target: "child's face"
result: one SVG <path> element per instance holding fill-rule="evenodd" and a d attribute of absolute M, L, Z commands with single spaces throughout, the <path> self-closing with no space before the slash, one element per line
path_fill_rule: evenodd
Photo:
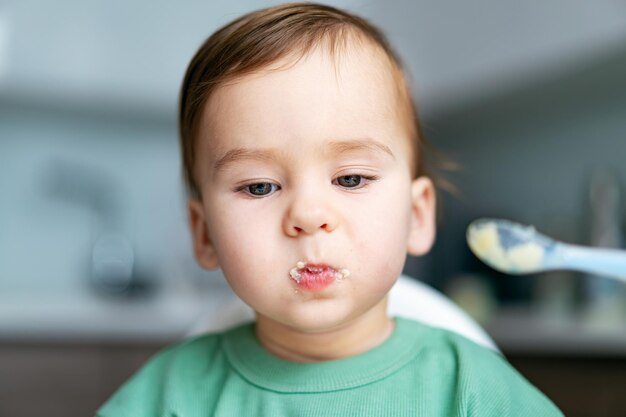
<path fill-rule="evenodd" d="M 327 51 L 316 50 L 289 68 L 246 76 L 216 90 L 207 104 L 200 128 L 197 149 L 196 175 L 203 201 L 190 200 L 189 209 L 196 257 L 205 268 L 221 267 L 231 287 L 261 317 L 305 332 L 316 332 L 335 328 L 363 316 L 365 312 L 384 306 L 387 293 L 401 272 L 407 252 L 418 255 L 428 252 L 434 237 L 434 195 L 431 182 L 425 178 L 411 180 L 411 146 L 399 114 L 393 81 L 386 63 L 372 49 L 354 48 L 349 55 L 340 57 L 335 66 Z M 323 271 L 319 274 L 298 268 L 298 262 L 317 265 Z M 294 269 L 303 275 L 300 285 L 291 275 Z M 345 279 L 335 274 L 344 268 L 351 272 Z"/>

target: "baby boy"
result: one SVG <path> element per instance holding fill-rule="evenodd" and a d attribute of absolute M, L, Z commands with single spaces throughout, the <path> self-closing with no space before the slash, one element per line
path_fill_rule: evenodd
<path fill-rule="evenodd" d="M 255 311 L 256 320 L 225 332 L 188 339 L 157 354 L 98 411 L 100 416 L 353 416 L 559 416 L 559 409 L 496 354 L 453 333 L 387 314 L 387 295 L 403 269 L 407 253 L 418 256 L 428 253 L 435 236 L 435 190 L 424 170 L 422 137 L 406 77 L 394 52 L 378 29 L 357 16 L 321 4 L 287 4 L 247 14 L 214 33 L 201 47 L 190 63 L 182 86 L 179 121 L 184 170 L 189 193 L 188 207 L 195 257 L 204 269 L 221 268 L 232 290 Z"/>

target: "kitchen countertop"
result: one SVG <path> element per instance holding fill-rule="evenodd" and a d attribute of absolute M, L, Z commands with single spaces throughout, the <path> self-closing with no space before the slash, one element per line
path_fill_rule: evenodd
<path fill-rule="evenodd" d="M 491 335 L 503 352 L 513 352 L 517 354 L 538 355 L 584 356 L 609 357 L 626 357 L 626 315 L 622 318 L 607 319 L 602 320 L 597 318 L 593 320 L 580 313 L 573 313 L 569 315 L 559 315 L 551 314 L 529 307 L 509 307 L 497 311 L 489 322 L 484 325 L 485 330 Z"/>
<path fill-rule="evenodd" d="M 193 294 L 164 295 L 138 300 L 130 300 L 86 294 L 72 297 L 48 296 L 31 296 L 11 297 L 0 295 L 0 340 L 10 341 L 83 342 L 166 342 L 182 338 L 189 333 L 193 325 L 199 318 L 213 313 L 219 314 L 223 304 L 233 296 L 230 290 L 224 287 L 217 287 L 208 291 L 203 291 Z"/>

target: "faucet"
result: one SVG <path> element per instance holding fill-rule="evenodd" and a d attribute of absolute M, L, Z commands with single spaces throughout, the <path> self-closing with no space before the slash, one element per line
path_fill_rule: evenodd
<path fill-rule="evenodd" d="M 146 279 L 140 279 L 138 275 L 134 249 L 131 241 L 123 231 L 124 215 L 122 190 L 112 177 L 102 170 L 75 161 L 63 160 L 54 160 L 46 167 L 44 181 L 44 190 L 50 197 L 86 207 L 94 213 L 97 220 L 97 229 L 91 250 L 89 274 L 91 283 L 98 292 L 117 295 L 134 296 L 144 293 L 153 286 Z"/>

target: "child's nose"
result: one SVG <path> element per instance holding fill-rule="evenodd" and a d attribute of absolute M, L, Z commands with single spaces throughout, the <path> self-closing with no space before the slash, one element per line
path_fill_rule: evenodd
<path fill-rule="evenodd" d="M 301 195 L 294 198 L 288 208 L 283 225 L 285 232 L 288 236 L 295 237 L 305 234 L 313 234 L 319 231 L 331 232 L 336 229 L 338 222 L 338 216 L 330 205 L 322 196 L 318 195 L 305 196 Z"/>

